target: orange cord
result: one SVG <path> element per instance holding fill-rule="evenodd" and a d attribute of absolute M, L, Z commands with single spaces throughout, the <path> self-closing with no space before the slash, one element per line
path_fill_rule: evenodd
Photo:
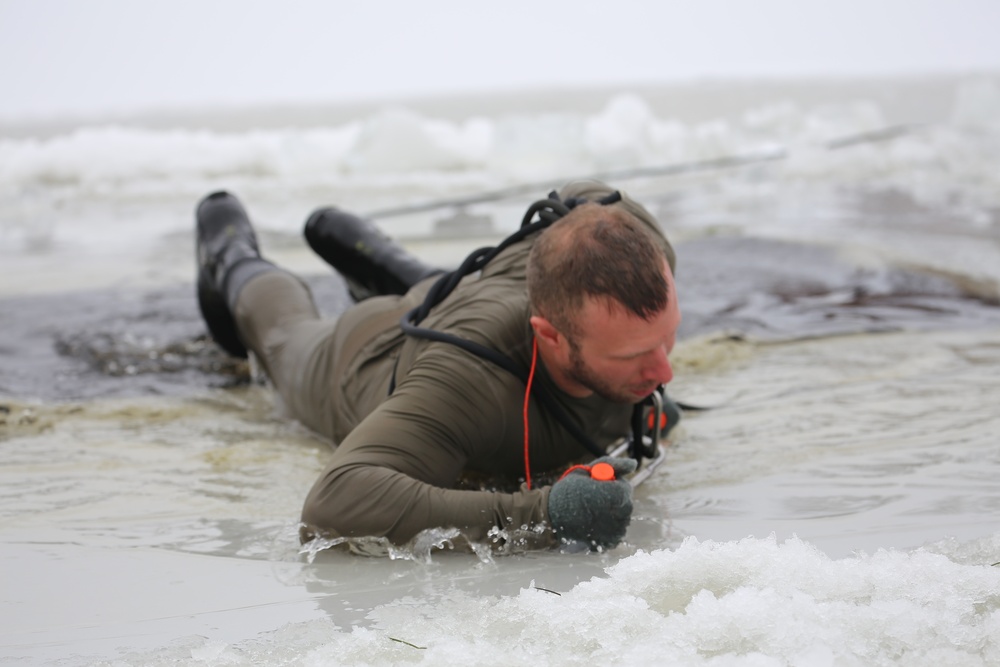
<path fill-rule="evenodd" d="M 586 470 L 589 474 L 591 470 L 591 466 L 586 465 L 582 464 L 577 464 L 567 468 L 559 478 L 561 480 L 566 477 L 571 473 L 576 470 Z"/>
<path fill-rule="evenodd" d="M 529 402 L 531 389 L 536 369 L 538 353 L 537 340 L 533 336 L 533 343 L 532 360 L 526 387 L 523 412 L 524 432 L 524 449 L 525 475 L 527 487 L 530 490 L 532 486 L 530 469 L 529 452 Z"/>
<path fill-rule="evenodd" d="M 524 445 L 525 479 L 527 487 L 530 491 L 532 485 L 530 468 L 529 439 L 529 414 L 530 394 L 537 365 L 538 352 L 537 339 L 533 339 L 532 361 L 526 385 L 523 411 Z M 561 480 L 574 470 L 582 469 L 587 471 L 593 479 L 600 481 L 613 481 L 615 477 L 614 467 L 607 463 L 600 462 L 592 466 L 584 465 L 575 465 L 566 470 L 560 478 Z"/>

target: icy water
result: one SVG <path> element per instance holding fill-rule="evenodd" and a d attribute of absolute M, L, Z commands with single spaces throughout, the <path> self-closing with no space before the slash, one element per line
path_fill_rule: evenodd
<path fill-rule="evenodd" d="M 931 96 L 910 81 L 882 90 L 830 85 L 819 102 L 793 86 L 678 119 L 668 96 L 610 95 L 519 114 L 507 99 L 493 115 L 374 111 L 324 124 L 260 123 L 256 129 L 133 124 L 7 135 L 0 148 L 0 664 L 208 665 L 369 664 L 987 665 L 1000 663 L 1000 170 L 1000 90 L 992 80 L 938 82 Z M 502 557 L 453 552 L 447 531 L 434 532 L 382 559 L 300 547 L 296 533 L 300 504 L 331 448 L 281 414 L 270 393 L 205 341 L 193 297 L 192 216 L 196 199 L 218 186 L 238 192 L 256 219 L 267 256 L 307 274 L 323 310 L 333 316 L 347 304 L 344 288 L 306 249 L 298 233 L 311 208 L 332 202 L 363 212 L 508 188 L 572 176 L 665 166 L 676 168 L 615 183 L 651 207 L 677 246 L 683 327 L 670 394 L 694 406 L 670 439 L 667 463 L 637 490 L 635 516 L 624 546 L 602 554 L 533 553 Z M 442 265 L 514 228 L 532 194 L 381 219 L 384 228 Z"/>

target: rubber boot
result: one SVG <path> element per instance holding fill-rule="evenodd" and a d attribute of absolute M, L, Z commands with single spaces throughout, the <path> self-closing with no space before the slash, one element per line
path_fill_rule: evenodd
<path fill-rule="evenodd" d="M 261 258 L 256 237 L 245 210 L 236 197 L 223 190 L 209 195 L 200 202 L 196 210 L 196 255 L 198 267 L 197 292 L 199 307 L 213 340 L 230 355 L 243 358 L 248 356 L 247 349 L 240 338 L 232 313 L 240 290 L 249 279 L 263 272 L 276 270 L 275 266 Z"/>
<path fill-rule="evenodd" d="M 353 300 L 360 301 L 373 296 L 390 294 L 403 295 L 414 285 L 427 277 L 441 273 L 442 269 L 425 264 L 386 236 L 372 222 L 335 208 L 323 208 L 315 211 L 307 220 L 304 231 L 305 238 L 312 249 L 343 276 Z"/>

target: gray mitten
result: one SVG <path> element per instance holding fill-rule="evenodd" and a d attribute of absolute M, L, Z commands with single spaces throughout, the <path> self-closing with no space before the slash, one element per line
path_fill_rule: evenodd
<path fill-rule="evenodd" d="M 590 472 L 583 468 L 573 470 L 553 485 L 549 495 L 548 508 L 550 523 L 559 537 L 565 540 L 587 542 L 593 547 L 610 548 L 616 546 L 623 539 L 633 511 L 631 485 L 620 478 L 636 470 L 636 460 L 617 457 L 603 457 L 594 461 L 588 469 L 600 463 L 610 464 L 614 468 L 615 480 L 603 481 L 592 478 Z"/>

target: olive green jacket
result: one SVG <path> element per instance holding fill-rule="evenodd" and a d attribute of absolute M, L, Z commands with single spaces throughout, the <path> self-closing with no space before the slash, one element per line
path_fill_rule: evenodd
<path fill-rule="evenodd" d="M 425 528 L 456 527 L 471 541 L 527 541 L 531 547 L 555 542 L 546 524 L 549 487 L 521 488 L 512 492 L 457 489 L 460 478 L 479 475 L 524 478 L 525 468 L 523 410 L 526 384 L 509 372 L 451 344 L 407 337 L 398 326 L 403 314 L 422 302 L 435 277 L 415 286 L 405 297 L 381 296 L 360 303 L 342 315 L 333 334 L 334 364 L 332 413 L 324 429 L 339 445 L 305 501 L 302 518 L 309 532 L 332 536 L 384 536 L 396 543 L 403 543 Z M 485 345 L 507 356 L 527 370 L 531 365 L 532 345 L 525 277 L 526 260 L 536 234 L 508 248 L 479 273 L 466 277 L 446 300 L 434 308 L 421 325 Z M 579 400 L 559 391 L 540 362 L 535 377 L 598 446 L 607 446 L 628 433 L 631 405 L 614 404 L 595 395 Z M 529 459 L 533 476 L 592 456 L 533 397 L 529 404 Z M 672 266 L 674 253 L 651 217 L 642 209 L 644 221 L 659 235 Z M 388 395 L 394 369 L 396 386 Z"/>

